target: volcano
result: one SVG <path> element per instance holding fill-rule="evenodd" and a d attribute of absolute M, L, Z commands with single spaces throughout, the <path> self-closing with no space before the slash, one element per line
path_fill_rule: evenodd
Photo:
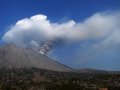
<path fill-rule="evenodd" d="M 47 56 L 43 54 L 41 54 L 37 52 L 30 48 L 25 48 L 17 46 L 13 44 L 8 44 L 0 46 L 0 68 L 29 68 L 33 67 L 37 68 L 46 69 L 54 71 L 63 71 L 65 72 L 70 71 L 73 69 L 60 63 L 54 60 L 53 60 Z"/>

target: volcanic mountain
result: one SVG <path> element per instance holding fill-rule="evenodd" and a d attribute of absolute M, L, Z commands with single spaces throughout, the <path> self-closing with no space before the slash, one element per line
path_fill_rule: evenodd
<path fill-rule="evenodd" d="M 0 46 L 0 68 L 29 68 L 34 67 L 38 68 L 51 70 L 54 71 L 62 71 L 67 72 L 65 71 L 69 71 L 73 70 L 71 68 L 59 63 L 60 62 L 55 61 L 51 59 L 45 55 L 39 53 L 33 50 L 34 49 L 20 47 L 12 44 L 5 44 L 7 45 Z"/>

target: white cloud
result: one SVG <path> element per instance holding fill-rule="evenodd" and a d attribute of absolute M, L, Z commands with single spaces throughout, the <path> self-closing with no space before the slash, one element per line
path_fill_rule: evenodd
<path fill-rule="evenodd" d="M 27 18 L 20 20 L 9 30 L 5 34 L 3 37 L 3 40 L 7 42 L 11 42 L 17 44 L 17 45 L 26 46 L 32 43 L 33 44 L 38 45 L 42 42 L 46 41 L 47 40 L 51 40 L 55 38 L 58 38 L 63 39 L 67 41 L 76 41 L 93 40 L 102 40 L 101 42 L 105 44 L 109 44 L 109 43 L 113 44 L 120 43 L 119 34 L 120 36 L 120 12 L 118 11 L 116 12 L 109 12 L 95 13 L 93 16 L 89 17 L 82 22 L 80 22 L 78 23 L 73 20 L 71 20 L 65 23 L 51 23 L 50 20 L 48 20 L 46 15 L 41 15 L 43 14 L 36 15 L 29 18 Z"/>
<path fill-rule="evenodd" d="M 100 62 L 104 62 L 102 63 L 103 65 L 105 61 L 106 62 L 105 66 L 110 65 L 112 61 L 113 62 L 114 62 L 116 66 L 118 63 L 117 61 L 116 64 L 114 60 L 118 61 L 120 58 L 119 56 L 120 50 L 119 51 L 120 45 L 120 11 L 112 11 L 110 12 L 100 12 L 96 13 L 90 17 L 89 17 L 82 22 L 76 22 L 73 20 L 67 21 L 69 22 L 57 23 L 53 23 L 49 20 L 48 20 L 46 15 L 39 14 L 34 16 L 17 21 L 16 24 L 11 27 L 4 35 L 2 39 L 8 43 L 11 42 L 18 45 L 23 46 L 31 46 L 36 50 L 37 47 L 42 43 L 46 41 L 51 41 L 57 38 L 61 39 L 67 42 L 80 42 L 81 46 L 77 48 L 76 52 L 72 53 L 72 55 L 66 55 L 68 59 L 65 58 L 66 57 L 61 57 L 61 54 L 57 55 L 56 56 L 56 51 L 54 54 L 54 49 L 53 51 L 52 58 L 55 54 L 55 58 L 63 58 L 66 60 L 69 60 L 69 63 L 76 63 L 76 65 L 80 65 L 85 64 L 85 65 L 89 63 L 92 65 L 91 63 L 95 63 L 93 62 L 96 61 L 98 65 Z M 63 53 L 64 50 L 58 50 L 60 53 L 60 51 Z M 70 50 L 69 48 L 69 52 L 67 48 L 67 50 L 69 54 Z M 69 59 L 73 59 L 74 57 L 74 61 Z M 109 62 L 108 62 L 108 60 L 111 61 Z"/>

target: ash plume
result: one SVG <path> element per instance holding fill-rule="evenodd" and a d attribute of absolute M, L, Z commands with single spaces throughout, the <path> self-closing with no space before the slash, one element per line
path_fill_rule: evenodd
<path fill-rule="evenodd" d="M 99 12 L 94 14 L 90 17 L 81 22 L 76 22 L 73 20 L 61 23 L 53 23 L 49 20 L 48 19 L 46 15 L 42 15 L 42 14 L 35 15 L 29 18 L 27 18 L 20 20 L 8 30 L 4 35 L 2 39 L 6 42 L 8 43 L 12 43 L 11 42 L 17 45 L 24 46 L 28 46 L 32 43 L 37 47 L 39 48 L 39 53 L 44 54 L 45 54 L 52 48 L 53 48 L 55 42 L 60 40 L 56 40 L 56 38 L 62 39 L 63 40 L 67 43 L 72 42 L 91 41 L 99 41 L 100 44 L 97 46 L 108 46 L 107 44 L 111 45 L 114 44 L 119 44 L 120 42 L 120 11 L 115 11 L 117 12 L 112 11 L 114 12 Z M 93 42 L 92 45 L 95 46 L 96 42 Z M 44 42 L 46 43 L 40 44 L 43 42 Z M 44 41 L 48 41 L 46 42 Z"/>
<path fill-rule="evenodd" d="M 38 52 L 41 54 L 46 54 L 53 46 L 53 41 L 49 41 L 45 43 L 39 47 Z"/>
<path fill-rule="evenodd" d="M 59 44 L 63 42 L 63 40 L 57 38 L 55 39 L 46 41 L 46 42 L 40 45 L 37 51 L 41 54 L 47 54 L 47 52 L 48 52 L 54 47 Z"/>

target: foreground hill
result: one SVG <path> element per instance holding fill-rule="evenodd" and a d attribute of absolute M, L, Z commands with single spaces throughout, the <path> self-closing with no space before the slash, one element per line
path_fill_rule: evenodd
<path fill-rule="evenodd" d="M 42 69 L 36 68 L 25 68 L 9 69 L 1 68 L 0 71 L 0 90 L 120 90 L 120 74 L 100 74 L 96 73 L 92 74 L 93 73 L 89 74 L 83 73 L 84 74 L 69 72 L 59 72 Z"/>
<path fill-rule="evenodd" d="M 7 45 L 0 46 L 0 68 L 25 68 L 35 67 L 37 68 L 46 69 L 54 71 L 71 71 L 72 69 L 66 66 L 55 61 L 51 59 L 45 55 L 40 54 L 33 50 L 29 48 L 25 48 L 19 47 L 15 45 L 11 44 L 5 44 Z"/>
<path fill-rule="evenodd" d="M 84 73 L 88 74 L 86 73 L 93 74 L 94 73 L 99 74 L 103 74 L 112 73 L 110 71 L 98 70 L 89 68 L 85 68 L 83 69 L 78 69 L 75 71 L 79 73 L 83 73 L 86 74 Z M 113 70 L 113 72 L 114 72 L 114 71 Z"/>

